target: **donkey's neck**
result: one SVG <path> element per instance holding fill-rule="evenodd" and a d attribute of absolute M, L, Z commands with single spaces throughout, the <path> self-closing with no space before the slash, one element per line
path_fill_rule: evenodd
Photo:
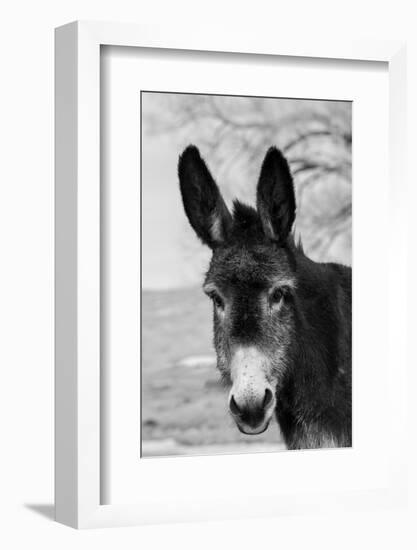
<path fill-rule="evenodd" d="M 351 283 L 347 281 L 344 285 L 344 277 L 350 277 L 349 270 L 341 266 L 317 264 L 310 262 L 301 273 L 295 332 L 296 345 L 292 346 L 289 356 L 290 363 L 287 376 L 278 394 L 277 417 L 288 446 L 292 448 L 304 448 L 339 445 L 348 445 L 348 435 L 350 431 L 346 426 L 350 422 L 351 408 L 350 326 L 346 326 L 345 318 L 350 318 L 350 312 L 346 311 L 350 303 L 350 296 L 344 296 Z"/>

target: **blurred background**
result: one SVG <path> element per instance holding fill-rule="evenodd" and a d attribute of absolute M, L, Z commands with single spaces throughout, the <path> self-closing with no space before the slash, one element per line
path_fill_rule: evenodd
<path fill-rule="evenodd" d="M 198 146 L 228 205 L 235 197 L 254 206 L 257 179 L 264 155 L 271 144 L 279 147 L 288 158 L 294 178 L 297 200 L 296 237 L 301 236 L 306 254 L 316 261 L 335 261 L 351 266 L 351 227 L 352 205 L 351 170 L 352 156 L 352 115 L 350 102 L 141 92 L 142 157 L 142 456 L 249 452 L 285 449 L 277 424 L 273 423 L 265 433 L 257 436 L 246 436 L 240 433 L 227 412 L 227 390 L 218 381 L 212 337 L 212 317 L 211 304 L 200 288 L 210 259 L 210 251 L 197 239 L 184 214 L 178 185 L 177 164 L 180 153 L 190 143 Z"/>

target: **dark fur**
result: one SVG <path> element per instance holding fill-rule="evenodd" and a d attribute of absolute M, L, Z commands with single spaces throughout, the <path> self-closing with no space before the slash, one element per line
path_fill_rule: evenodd
<path fill-rule="evenodd" d="M 190 145 L 179 159 L 179 177 L 185 210 L 191 224 L 202 241 L 213 249 L 213 255 L 205 283 L 213 283 L 229 305 L 230 314 L 226 321 L 222 320 L 214 306 L 214 339 L 218 360 L 218 366 L 224 379 L 228 380 L 228 366 L 233 349 L 238 345 L 258 346 L 270 359 L 271 369 L 270 376 L 274 381 L 277 402 L 275 414 L 288 448 L 293 449 L 339 446 L 351 446 L 352 436 L 351 415 L 351 269 L 337 264 L 312 262 L 304 253 L 301 244 L 295 245 L 291 231 L 295 216 L 295 199 L 292 179 L 287 162 L 276 148 L 269 149 L 262 166 L 257 192 L 257 210 L 235 201 L 232 216 L 228 210 L 215 183 L 196 148 Z M 294 282 L 282 286 L 283 297 L 278 311 L 268 308 L 268 293 L 277 280 Z"/>

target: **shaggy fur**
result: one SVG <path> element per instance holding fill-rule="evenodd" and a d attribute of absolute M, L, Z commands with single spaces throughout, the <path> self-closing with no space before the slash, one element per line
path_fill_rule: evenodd
<path fill-rule="evenodd" d="M 219 370 L 226 381 L 230 380 L 230 364 L 233 351 L 239 346 L 255 346 L 268 358 L 265 376 L 275 390 L 276 403 L 275 414 L 288 449 L 352 446 L 351 408 L 351 269 L 338 264 L 313 262 L 304 253 L 301 243 L 296 246 L 291 232 L 296 210 L 293 182 L 287 162 L 279 150 L 272 148 L 268 151 L 262 166 L 257 189 L 257 210 L 235 200 L 232 215 L 228 210 L 217 186 L 196 147 L 189 146 L 179 159 L 179 179 L 185 211 L 192 226 L 201 240 L 212 249 L 213 255 L 205 281 L 206 292 L 213 301 L 214 338 Z"/>

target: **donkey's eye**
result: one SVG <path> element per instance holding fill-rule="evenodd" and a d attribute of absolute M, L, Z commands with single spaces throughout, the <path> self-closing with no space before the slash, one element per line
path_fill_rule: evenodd
<path fill-rule="evenodd" d="M 276 305 L 280 303 L 283 298 L 285 293 L 283 288 L 277 288 L 274 289 L 270 295 L 270 296 L 269 300 L 271 305 Z"/>
<path fill-rule="evenodd" d="M 213 302 L 216 308 L 223 310 L 225 305 L 223 299 L 217 290 L 210 284 L 206 285 L 203 289 L 206 294 Z"/>
<path fill-rule="evenodd" d="M 212 292 L 209 296 L 212 300 L 215 306 L 219 309 L 224 309 L 224 302 L 221 296 L 216 292 Z"/>

